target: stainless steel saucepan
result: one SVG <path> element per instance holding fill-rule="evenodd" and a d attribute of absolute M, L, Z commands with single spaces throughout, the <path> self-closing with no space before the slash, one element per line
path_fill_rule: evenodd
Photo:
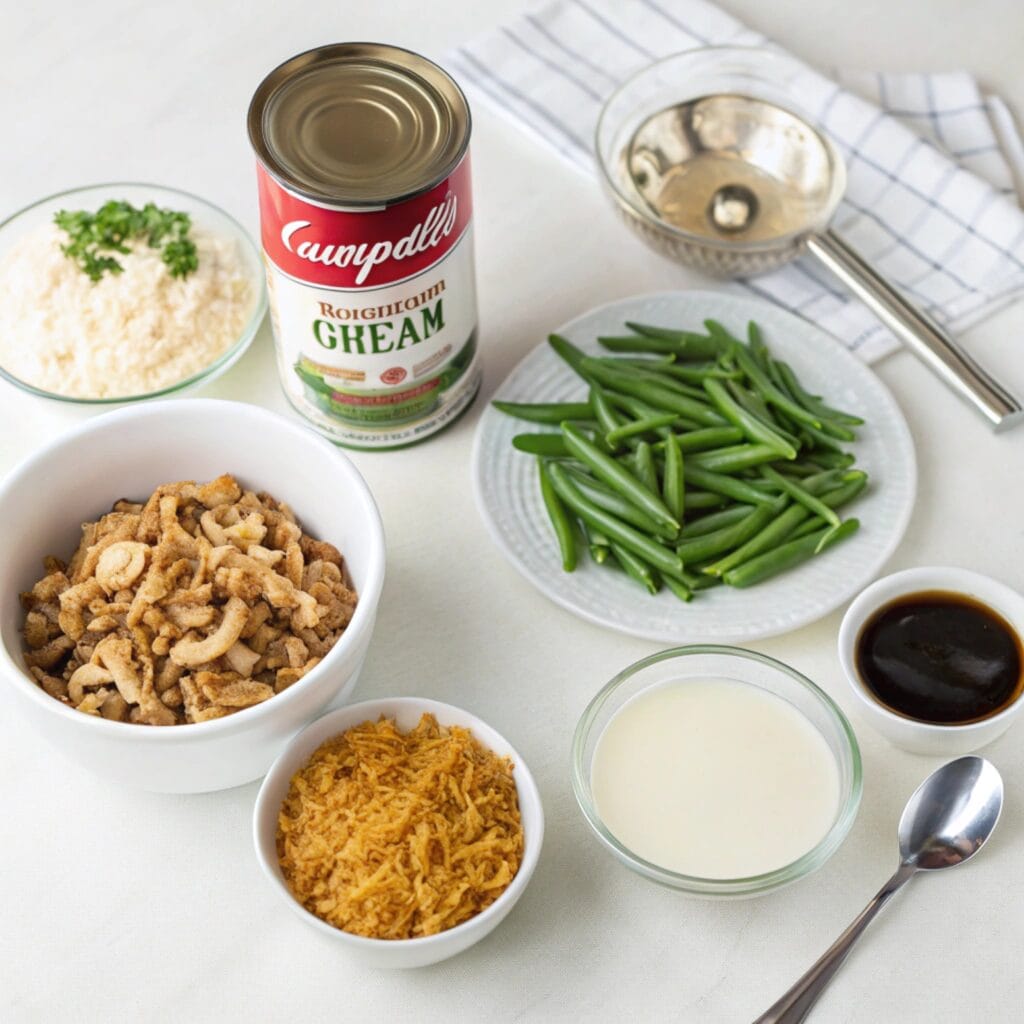
<path fill-rule="evenodd" d="M 916 307 L 828 227 L 845 190 L 846 170 L 835 146 L 800 111 L 796 84 L 802 68 L 789 57 L 774 50 L 738 47 L 711 47 L 682 53 L 653 64 L 625 83 L 606 103 L 597 128 L 597 152 L 604 182 L 626 220 L 651 246 L 685 264 L 726 276 L 751 276 L 771 270 L 808 252 L 845 283 L 907 347 L 938 374 L 947 385 L 984 415 L 997 431 L 1024 419 L 1020 402 L 983 370 L 931 317 Z"/>

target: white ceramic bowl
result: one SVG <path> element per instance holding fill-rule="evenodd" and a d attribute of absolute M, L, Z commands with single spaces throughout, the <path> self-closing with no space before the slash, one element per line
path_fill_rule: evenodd
<path fill-rule="evenodd" d="M 439 701 L 401 696 L 352 704 L 323 716 L 297 736 L 270 769 L 260 789 L 254 810 L 253 831 L 257 858 L 270 883 L 295 913 L 320 933 L 333 939 L 348 955 L 367 966 L 387 968 L 411 968 L 429 965 L 452 957 L 484 938 L 507 916 L 524 891 L 536 866 L 543 840 L 544 816 L 538 789 L 527 766 L 512 746 L 496 731 L 471 713 Z M 277 855 L 276 838 L 278 815 L 293 776 L 324 741 L 368 720 L 375 721 L 382 716 L 393 717 L 401 730 L 408 731 L 429 711 L 441 725 L 466 726 L 484 746 L 512 760 L 524 834 L 524 854 L 516 876 L 500 897 L 480 914 L 444 932 L 421 938 L 393 940 L 366 938 L 337 929 L 305 909 L 293 896 L 282 876 Z"/>
<path fill-rule="evenodd" d="M 972 571 L 955 567 L 921 567 L 898 572 L 876 581 L 858 596 L 845 614 L 839 631 L 838 654 L 846 679 L 857 698 L 862 716 L 895 746 L 914 753 L 939 756 L 962 755 L 981 748 L 1001 736 L 1024 710 L 1024 700 L 1020 696 L 1006 710 L 981 721 L 960 725 L 931 724 L 904 717 L 886 708 L 874 698 L 864 685 L 856 666 L 856 644 L 863 627 L 877 610 L 903 595 L 927 591 L 948 591 L 968 596 L 996 611 L 1020 636 L 1024 638 L 1024 596 L 1001 582 Z"/>
<path fill-rule="evenodd" d="M 314 718 L 332 700 L 345 698 L 354 686 L 370 641 L 384 574 L 384 536 L 377 507 L 362 477 L 346 456 L 305 426 L 249 404 L 198 399 L 137 404 L 89 420 L 23 461 L 0 485 L 0 689 L 39 733 L 64 755 L 109 779 L 152 791 L 199 792 L 230 788 L 261 776 L 294 733 Z M 350 625 L 323 661 L 289 689 L 259 705 L 210 722 L 160 728 L 110 721 L 78 712 L 47 695 L 24 670 L 21 631 L 24 614 L 18 597 L 41 576 L 43 556 L 69 557 L 79 541 L 81 523 L 101 516 L 120 497 L 144 498 L 160 483 L 184 479 L 206 480 L 230 472 L 244 484 L 288 502 L 311 535 L 334 543 L 343 554 L 360 599 Z"/>

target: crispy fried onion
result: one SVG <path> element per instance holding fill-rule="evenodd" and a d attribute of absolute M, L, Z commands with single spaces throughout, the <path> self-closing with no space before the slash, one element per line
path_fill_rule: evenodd
<path fill-rule="evenodd" d="M 403 734 L 392 720 L 368 721 L 324 742 L 293 777 L 279 812 L 276 844 L 282 874 L 293 895 L 306 909 L 343 931 L 378 939 L 407 939 L 436 934 L 473 917 L 494 902 L 514 879 L 523 856 L 524 838 L 512 763 L 483 746 L 466 728 L 440 726 L 434 717 L 426 713 L 414 729 Z"/>
<path fill-rule="evenodd" d="M 227 474 L 203 485 L 189 481 L 160 485 L 145 502 L 116 501 L 111 512 L 83 526 L 81 542 L 66 565 L 52 556 L 44 560 L 45 574 L 21 599 L 26 612 L 23 632 L 28 670 L 43 691 L 80 711 L 114 720 L 153 725 L 173 725 L 211 720 L 260 703 L 287 688 L 318 664 L 350 623 L 357 599 L 348 579 L 341 554 L 330 544 L 304 535 L 289 506 L 265 494 L 245 490 Z"/>

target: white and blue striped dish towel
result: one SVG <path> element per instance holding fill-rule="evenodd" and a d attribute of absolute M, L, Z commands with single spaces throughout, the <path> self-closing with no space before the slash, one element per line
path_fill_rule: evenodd
<path fill-rule="evenodd" d="M 847 194 L 833 221 L 838 233 L 889 280 L 951 330 L 963 329 L 1024 294 L 1024 215 L 1017 190 L 1024 181 L 1024 146 L 1006 106 L 996 97 L 984 94 L 967 73 L 911 74 L 820 74 L 809 69 L 801 106 L 825 128 L 845 158 L 848 172 Z M 710 44 L 758 45 L 767 41 L 706 0 L 554 0 L 456 49 L 447 60 L 461 82 L 542 140 L 587 175 L 596 175 L 591 141 L 603 101 L 624 80 L 650 62 L 683 50 Z M 868 362 L 897 348 L 897 342 L 872 314 L 812 261 L 803 260 L 745 282 L 743 286 L 824 327 Z"/>

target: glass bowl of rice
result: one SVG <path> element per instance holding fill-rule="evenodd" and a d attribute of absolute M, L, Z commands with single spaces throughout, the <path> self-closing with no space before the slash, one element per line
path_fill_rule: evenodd
<path fill-rule="evenodd" d="M 268 306 L 261 254 L 242 226 L 224 211 L 197 196 L 171 188 L 143 183 L 107 183 L 70 190 L 39 200 L 0 223 L 0 378 L 25 392 L 55 401 L 88 405 L 112 405 L 177 394 L 219 377 L 240 359 L 256 335 Z M 184 276 L 173 275 L 158 245 L 151 245 L 145 235 L 123 241 L 128 252 L 97 249 L 97 256 L 114 258 L 120 267 L 93 280 L 74 257 L 61 251 L 72 239 L 54 220 L 60 211 L 96 212 L 110 201 L 189 215 L 188 240 L 194 244 L 198 265 Z"/>

